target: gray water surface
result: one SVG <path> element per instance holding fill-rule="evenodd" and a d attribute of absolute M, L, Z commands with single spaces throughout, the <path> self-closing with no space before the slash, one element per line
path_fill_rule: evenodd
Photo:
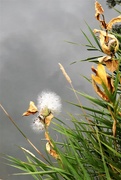
<path fill-rule="evenodd" d="M 69 123 L 69 118 L 65 118 L 65 112 L 78 113 L 78 111 L 64 101 L 72 101 L 77 102 L 73 92 L 69 89 L 70 87 L 59 68 L 58 63 L 62 63 L 72 80 L 75 89 L 91 94 L 95 94 L 92 88 L 79 74 L 90 77 L 91 71 L 91 63 L 78 63 L 70 65 L 72 62 L 81 60 L 91 56 L 95 56 L 94 52 L 87 52 L 85 46 L 78 46 L 64 42 L 67 41 L 76 42 L 80 44 L 86 44 L 86 41 L 80 30 L 81 29 L 92 39 L 89 31 L 85 23 L 85 21 L 89 24 L 91 28 L 98 28 L 99 24 L 94 17 L 95 12 L 94 7 L 94 0 L 84 0 L 86 1 L 78 0 L 0 0 L 0 101 L 4 107 L 17 124 L 30 140 L 44 153 L 44 143 L 40 140 L 44 137 L 43 133 L 37 135 L 31 128 L 32 117 L 22 117 L 23 112 L 27 109 L 30 99 L 36 103 L 37 96 L 42 91 L 48 89 L 57 93 L 62 99 L 63 109 L 59 117 Z M 20 158 L 24 160 L 24 155 L 18 146 L 22 146 L 30 150 L 34 153 L 35 152 L 32 148 L 22 136 L 20 133 L 9 120 L 3 111 L 0 108 L 0 153 L 3 153 Z M 3 164 L 4 159 L 0 159 L 0 179 L 7 180 L 30 180 L 34 178 L 27 176 L 10 176 L 8 175 L 19 171 Z M 105 10 L 106 21 L 109 21 L 112 17 L 117 16 L 117 13 L 107 7 L 105 1 L 100 0 Z M 85 103 L 83 99 L 83 103 Z"/>

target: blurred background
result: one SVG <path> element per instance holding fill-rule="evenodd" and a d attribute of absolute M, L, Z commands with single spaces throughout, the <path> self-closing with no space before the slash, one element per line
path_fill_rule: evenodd
<path fill-rule="evenodd" d="M 39 134 L 35 133 L 31 128 L 32 116 L 28 117 L 22 117 L 23 112 L 27 110 L 30 100 L 36 102 L 38 94 L 45 90 L 51 90 L 58 94 L 62 100 L 62 112 L 58 117 L 70 124 L 69 118 L 66 114 L 70 112 L 74 114 L 78 114 L 80 110 L 75 109 L 74 107 L 66 103 L 66 101 L 72 101 L 78 103 L 69 85 L 59 68 L 58 63 L 60 62 L 65 68 L 72 80 L 73 85 L 75 89 L 92 95 L 95 95 L 91 86 L 81 75 L 86 76 L 90 78 L 92 63 L 78 62 L 91 56 L 96 56 L 95 52 L 89 52 L 88 53 L 84 45 L 88 43 L 80 30 L 82 29 L 92 41 L 92 38 L 85 22 L 92 28 L 99 28 L 99 24 L 95 18 L 95 11 L 94 4 L 95 0 L 84 0 L 86 1 L 78 0 L 0 0 L 0 102 L 10 115 L 15 121 L 19 127 L 33 143 L 43 153 L 45 148 L 42 140 L 44 136 L 43 132 Z M 2 110 L 0 108 L 0 153 L 8 154 L 9 155 L 20 158 L 24 160 L 24 155 L 18 146 L 22 146 L 30 150 L 34 153 L 36 153 L 10 121 Z M 28 176 L 11 176 L 11 174 L 19 171 L 4 164 L 5 160 L 0 157 L 0 179 L 7 180 L 24 180 L 22 179 L 30 180 L 34 178 Z M 107 22 L 112 18 L 118 15 L 116 11 L 109 9 L 104 0 L 99 0 L 105 11 L 105 17 Z M 79 46 L 65 42 L 68 41 L 74 42 L 80 44 Z M 86 104 L 84 99 L 80 97 L 82 104 Z M 75 60 L 78 63 L 71 65 Z M 57 134 L 52 131 L 55 136 Z"/>

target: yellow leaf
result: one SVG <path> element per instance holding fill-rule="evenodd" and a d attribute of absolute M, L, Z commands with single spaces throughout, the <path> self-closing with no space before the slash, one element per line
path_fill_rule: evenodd
<path fill-rule="evenodd" d="M 96 74 L 95 77 L 92 73 L 92 78 L 96 83 L 100 84 L 104 83 L 107 87 L 107 76 L 104 66 L 102 64 L 98 64 L 97 69 L 95 69 L 92 65 L 92 69 L 91 67 L 92 71 Z"/>
<path fill-rule="evenodd" d="M 121 15 L 119 16 L 112 19 L 111 18 L 111 22 L 110 20 L 109 23 L 107 25 L 107 29 L 110 30 L 111 30 L 113 25 L 116 23 L 121 22 Z"/>
<path fill-rule="evenodd" d="M 23 112 L 23 116 L 28 116 L 32 114 L 36 114 L 34 113 L 38 112 L 38 110 L 33 101 L 30 101 L 29 107 L 27 111 L 24 113 Z"/>
<path fill-rule="evenodd" d="M 104 66 L 102 64 L 98 64 L 97 69 L 98 75 L 102 81 L 105 85 L 107 87 L 108 87 L 107 76 Z"/>
<path fill-rule="evenodd" d="M 92 68 L 93 72 L 97 75 L 93 75 L 92 73 L 91 77 L 92 75 L 92 82 L 94 89 L 99 96 L 106 101 L 109 101 L 110 99 L 109 100 L 108 95 L 106 90 L 103 85 L 104 83 L 106 87 L 110 93 L 113 93 L 115 90 L 114 84 L 113 83 L 113 79 L 107 74 L 103 65 L 102 64 L 98 64 L 97 69 L 97 71 L 93 66 Z M 102 88 L 104 88 L 104 90 L 103 92 L 97 84 L 102 85 Z"/>
<path fill-rule="evenodd" d="M 99 84 L 102 84 L 102 80 L 100 79 L 101 78 L 92 74 L 91 76 L 94 81 Z"/>
<path fill-rule="evenodd" d="M 91 68 L 92 70 L 96 75 L 94 76 L 92 73 L 92 78 L 95 82 L 99 84 L 103 84 L 104 83 L 106 87 L 108 86 L 107 75 L 104 67 L 100 62 L 97 67 L 97 71 L 94 67 Z"/>

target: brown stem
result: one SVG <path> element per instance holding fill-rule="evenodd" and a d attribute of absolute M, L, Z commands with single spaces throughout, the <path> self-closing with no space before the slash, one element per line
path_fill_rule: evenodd
<path fill-rule="evenodd" d="M 116 137 L 116 127 L 117 121 L 114 116 L 109 106 L 108 105 L 108 109 L 110 113 L 113 120 L 113 124 L 112 128 L 113 136 Z"/>
<path fill-rule="evenodd" d="M 116 137 L 116 128 L 117 120 L 114 119 L 113 126 L 112 125 L 113 136 Z"/>
<path fill-rule="evenodd" d="M 113 120 L 112 132 L 114 137 L 116 137 L 116 129 L 117 121 L 114 116 L 109 106 L 108 105 L 108 109 L 110 113 Z M 117 144 L 115 138 L 114 140 L 114 144 L 116 151 L 117 149 Z"/>

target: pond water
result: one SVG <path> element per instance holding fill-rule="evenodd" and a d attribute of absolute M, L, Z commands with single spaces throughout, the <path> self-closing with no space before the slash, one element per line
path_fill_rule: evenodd
<path fill-rule="evenodd" d="M 80 112 L 78 110 L 64 101 L 73 101 L 77 103 L 77 101 L 69 85 L 59 68 L 58 63 L 62 63 L 72 80 L 73 86 L 78 90 L 91 94 L 95 94 L 89 83 L 84 80 L 79 74 L 90 77 L 91 71 L 90 69 L 91 65 L 90 63 L 80 63 L 80 62 L 70 65 L 73 62 L 82 60 L 90 56 L 95 56 L 94 52 L 87 52 L 83 44 L 87 43 L 83 35 L 80 30 L 81 29 L 91 38 L 92 38 L 88 29 L 85 23 L 85 21 L 89 24 L 91 28 L 98 28 L 99 25 L 94 16 L 95 12 L 94 7 L 94 0 L 87 0 L 83 1 L 79 0 L 10 0 L 0 0 L 0 8 L 1 6 L 0 15 L 0 101 L 4 107 L 20 128 L 33 143 L 44 153 L 44 143 L 40 140 L 44 137 L 43 133 L 37 134 L 31 130 L 32 117 L 22 117 L 23 112 L 25 112 L 28 107 L 29 101 L 34 101 L 36 104 L 36 100 L 39 93 L 44 90 L 51 90 L 58 94 L 62 100 L 63 109 L 59 116 L 61 119 L 70 123 L 68 116 L 66 115 L 67 111 L 75 114 Z M 34 151 L 10 121 L 2 110 L 0 108 L 0 153 L 4 153 L 13 156 L 24 159 L 24 155 L 21 151 L 18 146 L 22 146 L 34 152 Z M 27 176 L 9 176 L 9 174 L 19 171 L 3 164 L 4 159 L 0 159 L 0 179 L 7 180 L 24 180 L 22 179 L 30 180 L 34 178 Z M 105 1 L 100 0 L 105 10 L 105 16 L 108 22 L 112 17 L 117 16 L 117 13 L 107 7 Z M 66 41 L 74 42 L 82 45 L 75 45 L 67 42 Z M 51 130 L 52 135 L 56 133 Z M 85 103 L 84 98 L 81 103 Z"/>

